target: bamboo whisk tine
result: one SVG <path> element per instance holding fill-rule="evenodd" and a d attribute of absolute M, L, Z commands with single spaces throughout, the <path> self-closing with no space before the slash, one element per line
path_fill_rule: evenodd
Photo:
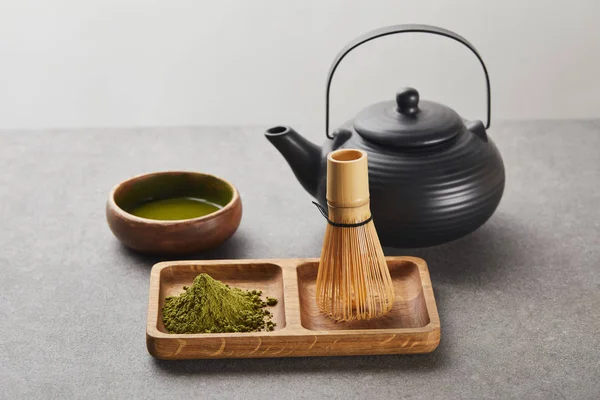
<path fill-rule="evenodd" d="M 383 315 L 391 310 L 394 300 L 394 291 L 389 271 L 373 221 L 354 227 L 327 225 L 320 261 L 316 285 L 317 304 L 320 310 L 336 320 L 347 321 L 358 319 L 369 319 Z M 369 195 L 367 154 L 361 150 L 343 149 L 329 153 L 327 160 L 327 197 L 329 221 L 335 224 L 357 224 L 367 220 L 371 217 Z"/>

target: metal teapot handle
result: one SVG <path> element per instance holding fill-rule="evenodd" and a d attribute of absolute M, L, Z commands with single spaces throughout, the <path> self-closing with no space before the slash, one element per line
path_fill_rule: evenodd
<path fill-rule="evenodd" d="M 339 64 L 348 53 L 357 47 L 367 42 L 377 38 L 393 34 L 414 32 L 435 34 L 453 39 L 469 48 L 479 60 L 484 71 L 487 88 L 487 122 L 485 128 L 488 129 L 491 123 L 491 93 L 489 76 L 485 65 L 481 57 L 475 48 L 464 38 L 457 34 L 445 29 L 433 26 L 414 24 L 404 24 L 400 25 L 395 25 L 377 29 L 367 33 L 355 39 L 346 45 L 337 55 L 330 68 L 327 79 L 326 92 L 326 136 L 330 139 L 334 138 L 329 134 L 330 106 L 330 89 L 333 76 Z"/>

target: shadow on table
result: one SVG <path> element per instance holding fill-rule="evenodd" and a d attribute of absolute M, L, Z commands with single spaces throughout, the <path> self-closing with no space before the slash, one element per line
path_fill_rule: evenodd
<path fill-rule="evenodd" d="M 396 370 L 401 371 L 411 371 L 436 370 L 444 367 L 446 363 L 446 358 L 441 348 L 443 344 L 443 339 L 439 348 L 434 353 L 419 355 L 392 355 L 370 356 L 322 357 L 279 358 L 263 359 L 232 359 L 210 360 L 182 360 L 172 361 L 153 359 L 154 366 L 163 373 L 176 375 L 185 374 L 233 374 L 237 373 L 244 374 L 285 374 L 295 372 L 307 372 L 354 371 L 371 372 Z"/>
<path fill-rule="evenodd" d="M 238 232 L 221 245 L 211 250 L 205 252 L 180 255 L 150 255 L 141 253 L 133 250 L 119 243 L 119 250 L 124 256 L 148 269 L 158 262 L 167 261 L 190 260 L 234 259 L 244 258 L 246 253 L 247 241 L 241 232 Z"/>
<path fill-rule="evenodd" d="M 527 227 L 515 219 L 497 212 L 494 217 L 476 231 L 469 235 L 455 241 L 434 247 L 418 249 L 402 249 L 384 248 L 385 255 L 408 255 L 422 258 L 427 262 L 434 287 L 436 283 L 447 283 L 451 285 L 482 287 L 493 285 L 506 280 L 514 273 L 525 256 L 526 248 Z"/>

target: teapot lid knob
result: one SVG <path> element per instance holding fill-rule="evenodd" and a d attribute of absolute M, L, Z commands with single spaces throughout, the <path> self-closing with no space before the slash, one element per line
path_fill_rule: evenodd
<path fill-rule="evenodd" d="M 419 94 L 417 90 L 410 87 L 406 87 L 399 90 L 396 94 L 396 102 L 397 106 L 396 111 L 401 114 L 408 117 L 413 117 L 417 115 L 420 111 L 418 106 L 419 100 Z"/>
<path fill-rule="evenodd" d="M 421 100 L 419 93 L 415 88 L 407 87 L 397 91 L 395 101 L 385 101 L 373 104 L 362 110 L 355 118 L 353 122 L 354 129 L 366 140 L 381 145 L 390 145 L 396 147 L 414 147 L 427 146 L 443 142 L 454 137 L 465 128 L 463 119 L 453 110 L 445 105 L 426 100 Z"/>

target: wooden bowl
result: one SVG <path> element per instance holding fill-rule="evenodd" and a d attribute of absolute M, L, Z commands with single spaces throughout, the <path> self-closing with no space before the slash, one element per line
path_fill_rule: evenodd
<path fill-rule="evenodd" d="M 185 254 L 204 251 L 218 246 L 234 234 L 240 224 L 242 213 L 242 203 L 237 189 L 230 183 L 225 180 L 212 175 L 193 172 L 174 171 L 153 173 L 134 177 L 115 186 L 111 192 L 106 205 L 106 216 L 109 227 L 115 236 L 126 246 L 140 252 L 156 254 Z M 181 196 L 199 197 L 224 206 L 217 211 L 202 217 L 179 220 L 157 220 L 138 217 L 127 211 L 143 202 L 154 199 L 162 199 Z"/>

